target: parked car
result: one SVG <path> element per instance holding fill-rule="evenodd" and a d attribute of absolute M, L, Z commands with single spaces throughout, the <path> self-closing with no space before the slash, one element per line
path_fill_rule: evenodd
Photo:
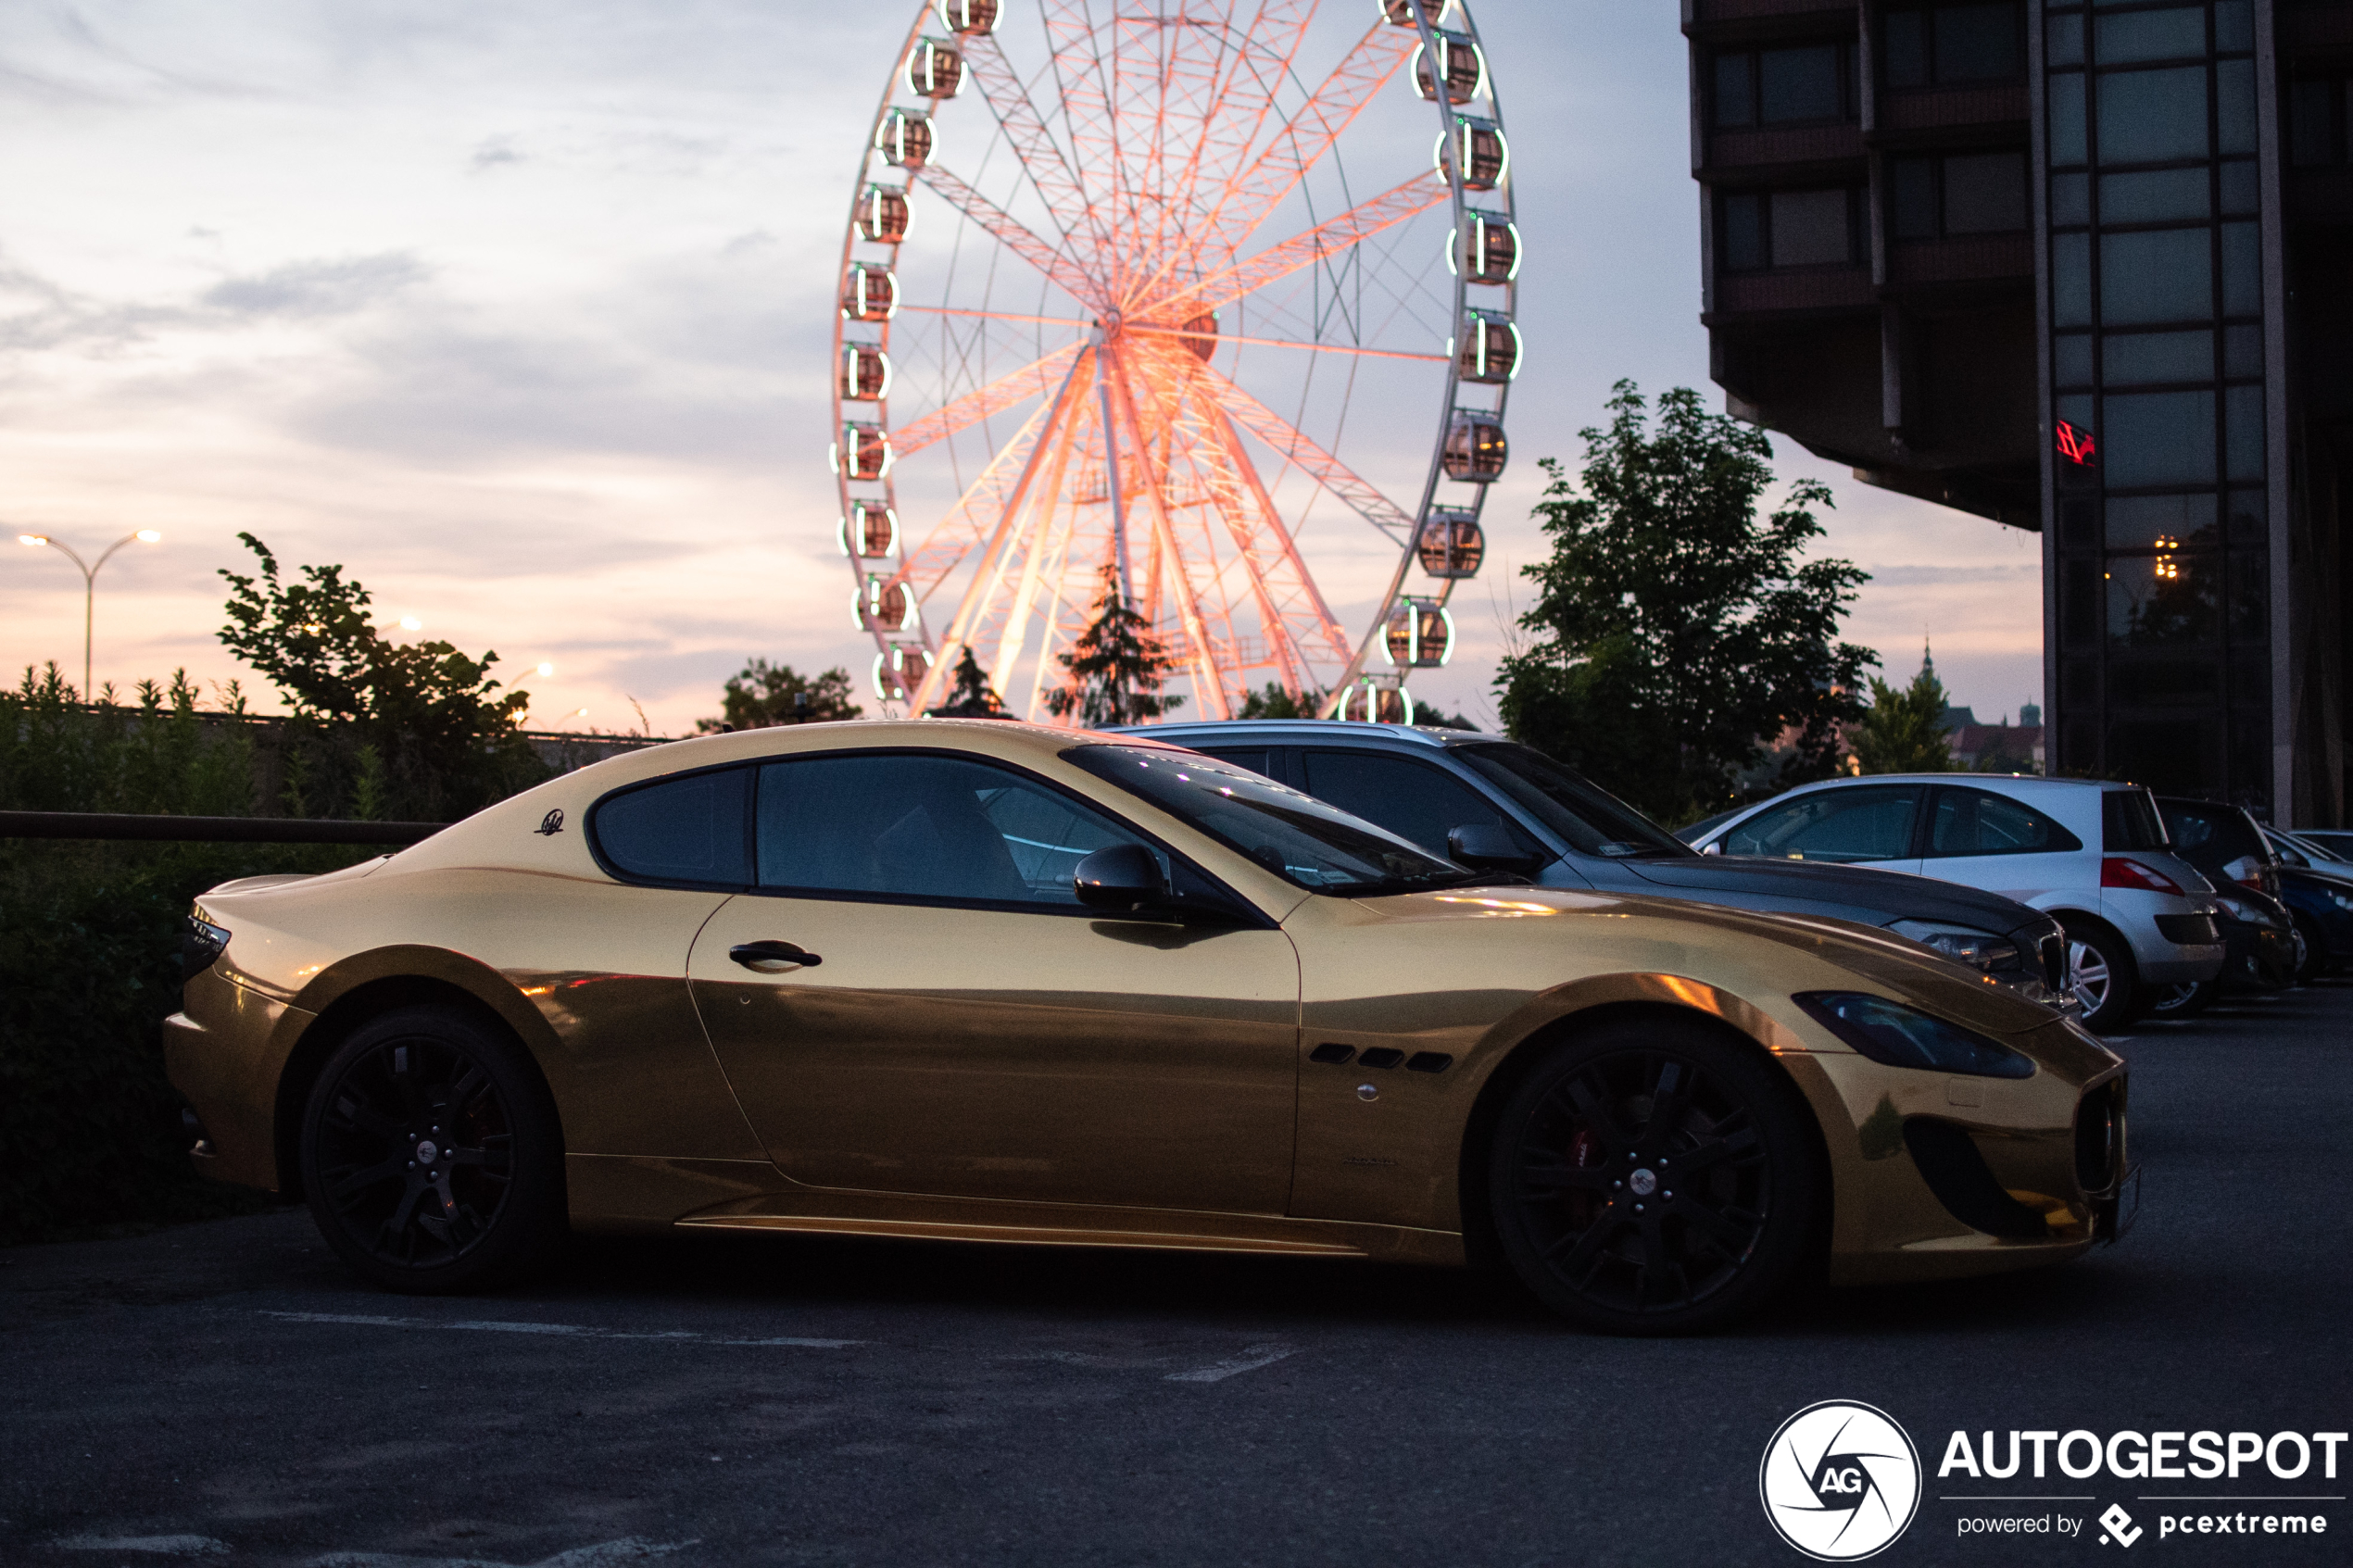
<path fill-rule="evenodd" d="M 2067 931 L 2073 980 L 2090 1028 L 2108 1033 L 2127 1026 L 2164 988 L 2212 979 L 2226 958 L 2212 887 L 2201 874 L 2171 852 L 2164 823 L 2149 790 L 2123 784 L 1989 774 L 1923 774 L 1841 779 L 1800 786 L 1758 805 L 1702 837 L 1700 848 L 1718 854 L 1883 867 L 1994 891 L 2052 914 Z"/>
<path fill-rule="evenodd" d="M 2289 836 L 2266 829 L 2265 838 L 2279 859 L 2276 870 L 2282 901 L 2287 906 L 2306 941 L 2307 952 L 2298 979 L 2309 981 L 2353 959 L 2353 868 L 2316 859 L 2297 847 Z"/>
<path fill-rule="evenodd" d="M 2336 829 L 2301 829 L 2296 831 L 2294 837 L 2299 844 L 2317 850 L 2329 859 L 2341 861 L 2353 861 L 2353 830 Z"/>
<path fill-rule="evenodd" d="M 1633 893 L 1764 911 L 1831 917 L 1882 928 L 1927 945 L 2032 999 L 2053 1005 L 2070 1005 L 2063 933 L 2055 920 L 2000 897 L 1920 879 L 1822 864 L 1761 864 L 1703 857 L 1636 810 L 1541 753 L 1493 734 L 1390 724 L 1301 721 L 1239 721 L 1160 724 L 1146 733 L 1258 771 L 1378 823 L 1428 851 L 1465 863 L 1523 873 L 1540 885 Z"/>
<path fill-rule="evenodd" d="M 2314 862 L 2325 866 L 2353 863 L 2353 845 L 2339 843 L 2333 848 L 2329 841 L 2345 836 L 2325 831 L 2307 830 L 2291 831 L 2267 827 L 2265 831 L 2268 837 L 2274 839 L 2284 847 L 2293 847 L 2302 852 Z"/>
<path fill-rule="evenodd" d="M 2305 967 L 2305 938 L 2280 898 L 2279 859 L 2260 827 L 2242 807 L 2182 797 L 2159 797 L 2157 801 L 2175 853 L 2214 884 L 2228 957 L 2221 973 L 2208 981 L 2184 983 L 2158 989 L 2149 1004 L 2155 1015 L 2180 1017 L 2201 1011 L 2227 989 L 2268 993 L 2294 984 Z"/>
<path fill-rule="evenodd" d="M 2074 1024 L 1911 944 L 1845 924 L 1498 883 L 1256 773 L 1148 740 L 950 719 L 787 726 L 687 740 L 612 758 L 506 800 L 402 852 L 325 876 L 245 878 L 199 896 L 189 932 L 183 1010 L 166 1025 L 168 1069 L 201 1124 L 196 1163 L 219 1176 L 307 1198 L 326 1242 L 358 1273 L 395 1291 L 478 1290 L 542 1261 L 566 1231 L 697 1227 L 1463 1262 L 1491 1246 L 1543 1300 L 1579 1323 L 1628 1333 L 1692 1330 L 1755 1311 L 1815 1257 L 1840 1281 L 1949 1278 L 2060 1261 L 2117 1234 L 2126 1173 L 2126 1065 Z"/>

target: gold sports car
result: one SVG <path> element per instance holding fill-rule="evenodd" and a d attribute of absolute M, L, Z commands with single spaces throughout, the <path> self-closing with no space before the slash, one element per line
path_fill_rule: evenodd
<path fill-rule="evenodd" d="M 204 894 L 190 920 L 184 1010 L 166 1026 L 170 1073 L 201 1123 L 195 1162 L 220 1178 L 304 1196 L 326 1238 L 358 1273 L 396 1291 L 484 1288 L 544 1259 L 567 1232 L 709 1227 L 1508 1264 L 1545 1302 L 1584 1324 L 1630 1333 L 1695 1329 L 1754 1310 L 1802 1269 L 1824 1265 L 1832 1283 L 1944 1278 L 2066 1260 L 2115 1235 L 2126 1164 L 2124 1064 L 2075 1025 L 1913 944 L 1838 922 L 1498 884 L 1261 776 L 1155 742 L 980 720 L 820 724 L 697 738 L 610 759 L 515 797 L 399 853 L 324 876 L 246 878 Z"/>

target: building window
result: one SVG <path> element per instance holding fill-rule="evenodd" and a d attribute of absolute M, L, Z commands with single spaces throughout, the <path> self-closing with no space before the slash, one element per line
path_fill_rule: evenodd
<path fill-rule="evenodd" d="M 2017 4 L 1978 4 L 1892 7 L 1882 18 L 1884 39 L 1882 50 L 1888 86 L 1898 89 L 2020 81 L 2023 70 L 2023 7 Z"/>
<path fill-rule="evenodd" d="M 2353 82 L 2344 78 L 2298 79 L 2289 86 L 2289 158 L 2296 167 L 2325 167 L 2347 163 L 2347 114 L 2348 93 L 2353 91 Z"/>
<path fill-rule="evenodd" d="M 1856 49 L 1852 44 L 1826 43 L 1801 46 L 1718 53 L 1714 64 L 1714 123 L 1718 129 L 1846 122 L 1858 119 L 1859 98 L 1856 75 Z"/>
<path fill-rule="evenodd" d="M 1853 264 L 1856 259 L 1858 191 L 1851 187 L 1798 191 L 1728 193 L 1721 199 L 1722 267 L 1728 271 Z"/>
<path fill-rule="evenodd" d="M 1895 237 L 1899 239 L 1934 239 L 1946 236 L 2020 232 L 2029 227 L 2025 154 L 2009 152 L 1894 158 L 1890 166 Z"/>

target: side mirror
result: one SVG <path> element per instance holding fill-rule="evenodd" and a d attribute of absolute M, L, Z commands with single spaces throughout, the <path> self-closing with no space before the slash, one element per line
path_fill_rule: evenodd
<path fill-rule="evenodd" d="M 1504 826 L 1490 824 L 1464 824 L 1452 829 L 1448 835 L 1448 857 L 1458 864 L 1477 870 L 1531 871 L 1539 862 L 1539 858 L 1524 848 Z"/>
<path fill-rule="evenodd" d="M 1711 856 L 1722 854 L 1720 840 L 1709 843 L 1699 849 L 1698 853 Z"/>
<path fill-rule="evenodd" d="M 1079 902 L 1085 907 L 1116 914 L 1144 914 L 1164 909 L 1170 901 L 1170 887 L 1156 858 L 1140 845 L 1122 844 L 1090 852 L 1078 862 L 1074 872 L 1074 888 Z"/>

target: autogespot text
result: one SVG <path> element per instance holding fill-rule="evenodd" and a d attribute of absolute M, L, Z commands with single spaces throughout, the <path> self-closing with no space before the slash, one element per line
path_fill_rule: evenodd
<path fill-rule="evenodd" d="M 1983 1432 L 1975 1449 L 1967 1431 L 1953 1431 L 1937 1473 L 1940 1479 L 1961 1474 L 1972 1478 L 2004 1479 L 2020 1475 L 2022 1463 L 2031 1463 L 2032 1477 L 2045 1478 L 2049 1462 L 2070 1478 L 2085 1479 L 2104 1473 L 2119 1479 L 2238 1479 L 2259 1462 L 2272 1477 L 2285 1481 L 2303 1477 L 2319 1461 L 2321 1479 L 2337 1478 L 2340 1449 L 2349 1438 L 2347 1432 L 2221 1433 L 2210 1430 L 2143 1433 L 2127 1429 L 2106 1436 L 2079 1428 L 2063 1434 L 2053 1430 L 2007 1432 L 2006 1448 L 1999 1446 L 1994 1432 Z"/>

